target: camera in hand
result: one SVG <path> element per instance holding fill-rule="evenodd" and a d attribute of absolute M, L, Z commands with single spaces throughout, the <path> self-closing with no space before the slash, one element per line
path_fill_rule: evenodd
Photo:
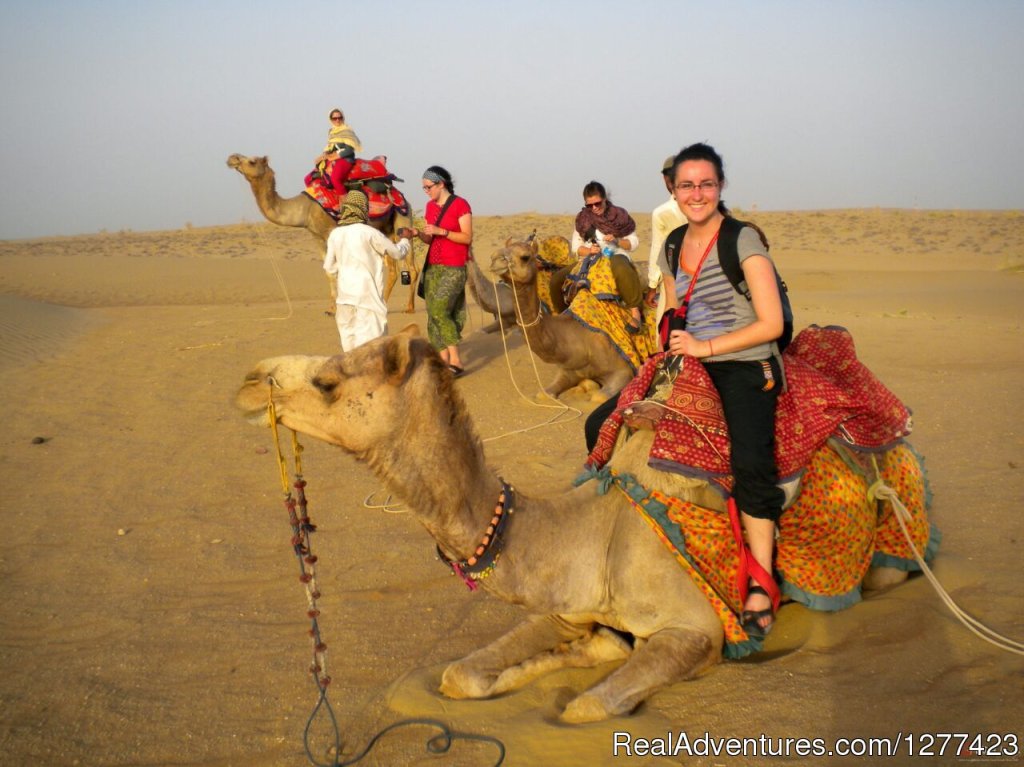
<path fill-rule="evenodd" d="M 410 272 L 406 270 L 402 270 L 400 274 L 400 280 L 402 285 L 411 285 L 411 277 Z"/>
<path fill-rule="evenodd" d="M 672 331 L 677 330 L 685 330 L 686 324 L 685 313 L 676 311 L 671 317 L 668 326 L 669 337 Z M 666 355 L 665 360 L 665 369 L 672 372 L 677 372 L 682 362 L 683 355 Z"/>

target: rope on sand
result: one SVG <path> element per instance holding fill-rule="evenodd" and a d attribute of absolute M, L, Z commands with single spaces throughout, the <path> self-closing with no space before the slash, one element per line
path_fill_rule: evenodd
<path fill-rule="evenodd" d="M 293 315 L 293 308 L 288 291 L 278 264 L 276 255 L 271 251 L 270 262 L 273 270 L 288 306 L 288 314 L 283 317 L 268 317 L 262 319 L 265 321 L 278 321 L 290 319 Z M 256 232 L 261 241 L 266 245 L 266 235 L 261 229 L 257 228 Z"/>
<path fill-rule="evenodd" d="M 582 412 L 555 399 L 553 404 L 540 403 L 525 394 L 519 387 L 513 374 L 503 319 L 500 310 L 497 314 L 507 370 L 513 387 L 520 397 L 533 406 L 548 409 L 554 409 L 558 411 L 546 421 L 542 423 L 490 437 L 481 441 L 487 442 L 518 434 L 524 433 L 547 426 L 565 423 L 581 416 Z M 543 393 L 544 388 L 540 378 L 535 356 L 527 334 L 523 333 L 530 355 L 530 360 L 533 368 L 535 380 Z M 500 308 L 500 299 L 496 282 L 491 284 L 495 295 L 495 306 Z M 522 315 L 517 293 L 512 291 L 520 318 Z M 568 414 L 569 418 L 562 418 Z"/>
<path fill-rule="evenodd" d="M 895 512 L 896 518 L 918 565 L 940 598 L 960 622 L 970 631 L 985 641 L 1005 651 L 1018 655 L 1024 655 L 1024 644 L 1002 635 L 986 626 L 959 607 L 938 580 L 915 545 L 906 524 L 911 519 L 911 515 L 899 498 L 895 490 L 887 485 L 881 480 L 876 458 L 872 456 L 877 481 L 868 489 L 869 497 L 889 501 Z"/>

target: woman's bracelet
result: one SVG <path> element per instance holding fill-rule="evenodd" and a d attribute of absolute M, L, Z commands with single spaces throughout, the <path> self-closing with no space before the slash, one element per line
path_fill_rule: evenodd
<path fill-rule="evenodd" d="M 711 339 L 708 340 L 709 348 L 709 355 L 707 356 L 714 356 L 714 352 L 713 348 L 712 341 Z"/>

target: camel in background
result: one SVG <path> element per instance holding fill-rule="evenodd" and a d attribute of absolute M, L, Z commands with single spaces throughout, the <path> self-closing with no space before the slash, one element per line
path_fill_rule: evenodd
<path fill-rule="evenodd" d="M 227 160 L 228 167 L 234 168 L 248 181 L 260 210 L 268 221 L 283 226 L 304 228 L 323 243 L 325 254 L 327 238 L 337 225 L 333 218 L 315 201 L 304 193 L 285 199 L 277 194 L 275 174 L 266 157 L 249 157 L 233 153 Z M 384 298 L 387 302 L 398 278 L 398 271 L 407 271 L 410 275 L 409 293 L 406 312 L 413 313 L 418 274 L 413 253 L 411 250 L 400 268 L 392 258 L 385 259 L 387 271 Z M 391 213 L 383 218 L 370 220 L 370 224 L 394 239 L 398 229 L 413 226 L 411 216 L 400 214 L 393 208 Z M 334 314 L 337 285 L 334 279 L 327 274 L 332 300 L 329 313 Z"/>
<path fill-rule="evenodd" d="M 535 241 L 511 241 L 492 256 L 491 270 L 512 288 L 515 298 L 516 321 L 527 339 L 531 350 L 544 361 L 559 367 L 556 377 L 545 389 L 546 394 L 556 398 L 562 393 L 586 380 L 596 381 L 601 389 L 592 396 L 596 400 L 604 401 L 618 392 L 632 379 L 634 372 L 630 364 L 604 334 L 591 331 L 567 314 L 553 315 L 542 310 L 538 287 L 538 265 Z"/>

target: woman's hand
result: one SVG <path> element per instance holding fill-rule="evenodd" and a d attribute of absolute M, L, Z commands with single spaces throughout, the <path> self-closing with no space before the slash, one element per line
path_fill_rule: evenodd
<path fill-rule="evenodd" d="M 673 330 L 669 336 L 666 352 L 673 355 L 685 355 L 700 358 L 712 356 L 712 342 L 697 339 L 685 330 Z"/>
<path fill-rule="evenodd" d="M 428 236 L 443 236 L 447 234 L 447 231 L 441 227 L 430 224 L 426 224 L 421 232 Z"/>

